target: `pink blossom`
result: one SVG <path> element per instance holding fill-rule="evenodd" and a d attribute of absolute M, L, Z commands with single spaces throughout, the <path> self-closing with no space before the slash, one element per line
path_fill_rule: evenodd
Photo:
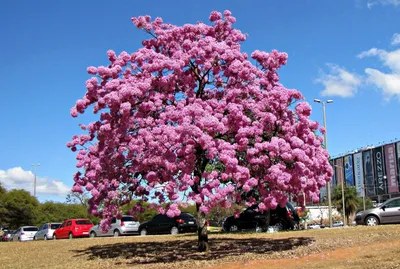
<path fill-rule="evenodd" d="M 200 205 L 200 211 L 204 212 L 205 214 L 209 214 L 210 210 L 207 206 L 202 205 L 201 207 Z"/>
<path fill-rule="evenodd" d="M 94 188 L 93 184 L 89 182 L 88 182 L 85 187 L 86 187 L 87 190 L 90 191 Z"/>
<path fill-rule="evenodd" d="M 103 66 L 88 67 L 87 72 L 93 76 L 86 81 L 86 91 L 70 111 L 72 117 L 93 112 L 95 119 L 76 132 L 66 146 L 76 153 L 76 166 L 80 172 L 75 174 L 72 191 L 81 193 L 84 186 L 91 194 L 88 211 L 102 218 L 101 227 L 108 230 L 113 216 L 121 216 L 120 206 L 127 204 L 133 199 L 139 202 L 130 209 L 132 214 L 143 212 L 143 208 L 139 203 L 145 201 L 158 202 L 152 206 L 160 213 L 172 217 L 181 214 L 178 206 L 183 201 L 196 205 L 207 215 L 214 206 L 219 205 L 229 208 L 232 204 L 251 205 L 258 203 L 258 210 L 264 211 L 286 203 L 289 195 L 296 197 L 304 193 L 313 200 L 317 200 L 320 188 L 328 183 L 333 172 L 329 162 L 329 154 L 322 146 L 322 136 L 316 136 L 317 131 L 324 132 L 317 122 L 310 120 L 311 107 L 297 90 L 285 88 L 280 82 L 278 72 L 287 62 L 288 54 L 274 50 L 269 52 L 255 51 L 249 55 L 241 50 L 247 36 L 232 26 L 236 19 L 229 11 L 220 12 L 214 11 L 209 16 L 211 24 L 199 23 L 180 26 L 164 23 L 160 17 L 152 21 L 151 16 L 140 16 L 131 19 L 136 27 L 150 34 L 139 49 L 132 53 L 123 51 L 118 55 L 109 49 Z M 248 198 L 242 193 L 254 194 L 258 194 Z M 165 208 L 160 207 L 164 204 L 173 203 Z M 293 110 L 292 103 L 297 104 Z"/>
<path fill-rule="evenodd" d="M 73 107 L 72 109 L 71 107 L 70 113 L 72 117 L 77 117 L 78 116 L 78 112 L 76 108 L 77 107 Z"/>
<path fill-rule="evenodd" d="M 79 185 L 78 184 L 74 184 L 72 188 L 72 191 L 75 192 L 79 193 L 83 193 L 82 187 Z"/>
<path fill-rule="evenodd" d="M 222 18 L 222 14 L 220 12 L 214 11 L 213 11 L 210 16 L 209 18 L 211 22 L 213 22 L 221 19 Z"/>
<path fill-rule="evenodd" d="M 87 72 L 90 74 L 95 75 L 97 72 L 97 68 L 96 68 L 92 66 L 91 66 L 87 68 Z"/>

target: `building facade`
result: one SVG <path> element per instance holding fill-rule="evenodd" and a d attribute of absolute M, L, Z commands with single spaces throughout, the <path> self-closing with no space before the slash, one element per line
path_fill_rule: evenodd
<path fill-rule="evenodd" d="M 400 141 L 390 143 L 374 147 L 370 147 L 353 152 L 339 157 L 331 158 L 331 164 L 334 170 L 334 175 L 331 182 L 332 187 L 343 184 L 348 185 L 355 186 L 360 197 L 367 197 L 379 203 L 391 198 L 400 196 L 400 192 L 399 188 L 400 182 Z M 323 198 L 326 194 L 326 189 L 320 191 Z"/>

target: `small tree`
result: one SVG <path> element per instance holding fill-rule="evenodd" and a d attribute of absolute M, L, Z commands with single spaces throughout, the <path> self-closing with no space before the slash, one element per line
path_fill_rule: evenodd
<path fill-rule="evenodd" d="M 164 23 L 160 17 L 152 21 L 149 15 L 131 19 L 135 25 L 149 34 L 149 39 L 142 42 L 143 47 L 131 54 L 124 52 L 118 55 L 112 50 L 107 52 L 110 63 L 105 67 L 88 67 L 88 73 L 94 76 L 86 82 L 87 92 L 70 111 L 74 118 L 92 106 L 94 113 L 99 114 L 99 120 L 80 127 L 89 134 L 77 135 L 66 145 L 77 152 L 77 167 L 82 169 L 74 176 L 73 192 L 82 192 L 84 187 L 92 193 L 89 202 L 90 212 L 103 218 L 102 227 L 108 229 L 113 216 L 121 217 L 121 206 L 133 200 L 154 201 L 159 202 L 159 212 L 172 217 L 180 214 L 179 205 L 182 201 L 195 203 L 198 222 L 198 246 L 200 251 L 208 251 L 208 238 L 205 217 L 216 205 L 230 208 L 232 204 L 258 204 L 258 210 L 265 211 L 278 205 L 284 206 L 291 193 L 294 197 L 303 192 L 317 202 L 319 190 L 332 177 L 332 169 L 328 161 L 328 153 L 321 147 L 322 139 L 314 134 L 319 124 L 310 120 L 311 106 L 304 102 L 296 103 L 304 98 L 297 90 L 287 89 L 280 84 L 277 70 L 287 62 L 287 54 L 275 50 L 269 53 L 256 50 L 249 56 L 241 51 L 241 44 L 247 36 L 232 26 L 236 20 L 228 10 L 222 14 L 215 11 L 210 14 L 211 25 L 201 23 L 178 26 Z M 142 204 L 136 203 L 131 212 L 142 212 Z M 167 208 L 161 207 L 167 201 Z"/>
<path fill-rule="evenodd" d="M 362 205 L 362 200 L 361 198 L 357 196 L 357 190 L 355 186 L 350 186 L 346 185 L 345 184 L 344 189 L 345 214 L 346 220 L 342 220 L 345 221 L 348 225 L 350 215 L 354 214 L 361 203 Z M 335 205 L 336 206 L 337 210 L 343 214 L 342 189 L 341 185 L 336 185 L 333 192 L 332 199 L 332 200 Z"/>
<path fill-rule="evenodd" d="M 371 209 L 373 208 L 373 204 L 370 198 L 366 197 L 365 198 L 365 209 L 368 210 L 366 209 Z M 355 212 L 363 211 L 364 209 L 364 204 L 363 199 L 361 196 L 359 203 Z"/>
<path fill-rule="evenodd" d="M 80 193 L 81 192 L 74 192 L 72 191 L 68 193 L 66 197 L 66 203 L 71 204 L 79 204 L 83 206 L 88 207 L 88 201 L 90 198 L 90 196 L 88 192 L 84 192 Z"/>

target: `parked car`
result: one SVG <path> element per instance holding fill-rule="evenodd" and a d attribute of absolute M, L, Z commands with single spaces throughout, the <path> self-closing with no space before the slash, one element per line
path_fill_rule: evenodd
<path fill-rule="evenodd" d="M 156 215 L 150 220 L 143 223 L 139 225 L 139 231 L 140 235 L 144 236 L 150 234 L 168 234 L 166 233 L 175 234 L 189 232 L 197 232 L 197 222 L 195 218 L 191 214 L 187 213 L 181 213 L 179 216 L 171 218 L 165 215 L 161 214 Z"/>
<path fill-rule="evenodd" d="M 2 241 L 6 242 L 11 241 L 11 239 L 12 235 L 17 231 L 15 230 L 7 230 L 2 239 Z"/>
<path fill-rule="evenodd" d="M 17 231 L 15 230 L 9 230 L 5 231 L 5 232 L 2 238 L 1 237 L 1 241 L 6 242 L 11 241 L 11 239 L 12 235 Z"/>
<path fill-rule="evenodd" d="M 343 227 L 344 225 L 343 221 L 335 221 L 334 223 L 333 221 L 332 227 Z"/>
<path fill-rule="evenodd" d="M 61 226 L 61 223 L 46 223 L 41 226 L 36 234 L 35 233 L 34 240 L 48 240 L 53 238 L 53 234 L 55 230 Z"/>
<path fill-rule="evenodd" d="M 206 223 L 207 227 L 207 231 L 210 232 L 222 232 L 223 230 L 221 225 L 219 225 L 217 221 L 209 220 L 207 220 Z"/>
<path fill-rule="evenodd" d="M 122 218 L 120 219 L 113 218 L 111 223 L 111 227 L 107 232 L 103 232 L 100 227 L 100 225 L 96 225 L 91 228 L 89 232 L 90 236 L 90 237 L 105 236 L 116 236 L 139 233 L 138 232 L 140 223 L 139 222 L 134 220 L 135 219 L 131 216 L 122 216 Z"/>
<path fill-rule="evenodd" d="M 240 214 L 238 218 L 235 218 L 235 216 L 231 216 L 225 219 L 223 226 L 224 231 L 228 232 L 232 232 L 244 230 L 254 230 L 258 232 L 264 231 L 262 228 L 266 226 L 267 218 L 267 212 L 261 213 L 257 210 L 258 205 L 255 205 L 246 209 Z M 291 203 L 287 202 L 285 207 L 276 206 L 278 207 L 274 210 L 270 210 L 270 219 L 269 226 L 275 226 L 275 230 L 279 231 L 283 230 L 294 229 L 298 226 L 300 220 L 298 214 L 296 210 Z"/>
<path fill-rule="evenodd" d="M 321 229 L 322 228 L 320 224 L 316 223 L 309 223 L 311 224 L 307 224 L 307 229 Z"/>
<path fill-rule="evenodd" d="M 7 241 L 11 241 L 11 237 L 15 234 L 17 230 L 8 230 L 5 236 L 6 239 L 7 237 Z"/>
<path fill-rule="evenodd" d="M 53 238 L 54 240 L 59 239 L 63 239 L 67 238 L 71 239 L 77 237 L 89 237 L 89 230 L 93 227 L 93 223 L 88 219 L 68 219 L 70 220 L 65 220 L 60 227 L 55 230 L 53 234 Z"/>
<path fill-rule="evenodd" d="M 396 197 L 388 200 L 383 203 L 379 206 L 375 208 L 363 211 L 357 213 L 355 217 L 356 224 L 359 225 L 375 226 L 381 224 L 387 224 L 400 223 L 400 197 Z"/>
<path fill-rule="evenodd" d="M 21 241 L 19 242 L 26 241 L 32 241 L 34 237 L 34 236 L 38 230 L 38 227 L 34 226 L 23 226 L 19 228 L 18 228 L 14 234 L 10 237 L 11 240 L 9 241 Z"/>

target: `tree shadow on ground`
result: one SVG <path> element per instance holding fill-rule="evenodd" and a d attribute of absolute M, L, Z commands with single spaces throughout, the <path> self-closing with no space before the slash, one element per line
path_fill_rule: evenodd
<path fill-rule="evenodd" d="M 201 253 L 197 251 L 197 240 L 175 240 L 165 241 L 121 243 L 92 246 L 86 249 L 80 250 L 73 250 L 77 256 L 87 256 L 89 260 L 94 259 L 117 259 L 116 264 L 120 264 L 126 261 L 126 264 L 138 265 L 139 264 L 172 263 L 178 261 L 192 261 L 215 260 L 232 257 L 244 254 L 267 254 L 270 252 L 279 252 L 291 250 L 300 246 L 310 245 L 314 240 L 307 237 L 292 237 L 294 238 L 274 239 L 259 239 L 255 238 L 241 239 L 227 238 L 210 240 L 210 251 L 207 253 Z"/>

